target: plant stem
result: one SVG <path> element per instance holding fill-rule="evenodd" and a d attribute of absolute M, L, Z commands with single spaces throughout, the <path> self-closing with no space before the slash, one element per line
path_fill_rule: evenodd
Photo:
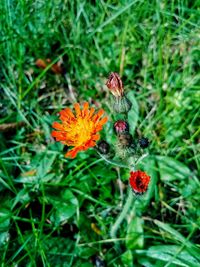
<path fill-rule="evenodd" d="M 132 190 L 129 190 L 128 197 L 124 206 L 119 216 L 112 227 L 111 228 L 110 235 L 112 239 L 116 238 L 116 234 L 122 222 L 125 218 L 133 202 L 133 198 L 134 199 Z"/>
<path fill-rule="evenodd" d="M 97 152 L 99 156 L 103 159 L 108 163 L 122 168 L 126 168 L 130 169 L 130 167 L 128 165 L 122 164 L 117 161 L 106 158 L 105 156 L 98 152 Z"/>

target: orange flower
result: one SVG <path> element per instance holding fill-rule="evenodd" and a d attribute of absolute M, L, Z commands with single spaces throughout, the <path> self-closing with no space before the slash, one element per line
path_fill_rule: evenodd
<path fill-rule="evenodd" d="M 129 179 L 130 184 L 133 190 L 136 194 L 142 194 L 146 192 L 147 191 L 150 180 L 150 175 L 149 177 L 146 173 L 139 170 L 137 171 L 131 172 L 130 175 L 131 175 Z"/>
<path fill-rule="evenodd" d="M 102 128 L 102 127 L 107 121 L 107 117 L 101 118 L 104 113 L 104 109 L 99 109 L 98 113 L 94 114 L 95 110 L 93 107 L 89 109 L 89 105 L 87 102 L 83 104 L 83 108 L 81 111 L 79 103 L 74 104 L 75 109 L 76 113 L 75 115 L 70 108 L 66 108 L 60 112 L 60 119 L 63 123 L 54 122 L 52 126 L 58 131 L 52 131 L 52 136 L 56 138 L 56 141 L 59 141 L 68 146 L 75 147 L 68 151 L 64 156 L 74 158 L 79 151 L 83 151 L 95 146 L 97 141 L 100 137 L 98 133 Z"/>

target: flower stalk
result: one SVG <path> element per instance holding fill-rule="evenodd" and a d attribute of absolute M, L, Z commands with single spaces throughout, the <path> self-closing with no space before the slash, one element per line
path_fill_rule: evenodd
<path fill-rule="evenodd" d="M 125 164 L 130 168 L 134 168 L 137 163 L 144 158 L 143 150 L 147 148 L 149 144 L 149 140 L 147 138 L 143 137 L 137 140 L 132 135 L 129 130 L 129 122 L 125 120 L 117 120 L 114 124 L 114 131 L 117 136 L 116 155 L 123 160 L 125 160 Z M 110 75 L 106 84 L 108 88 L 112 94 L 114 99 L 114 104 L 113 109 L 116 115 L 123 113 L 126 118 L 128 118 L 128 114 L 132 107 L 131 101 L 126 97 L 124 88 L 123 83 L 120 77 L 117 73 L 113 72 Z M 130 185 L 133 190 L 134 194 L 141 194 L 146 192 L 150 181 L 150 176 L 139 170 L 135 172 L 132 172 L 129 181 Z"/>

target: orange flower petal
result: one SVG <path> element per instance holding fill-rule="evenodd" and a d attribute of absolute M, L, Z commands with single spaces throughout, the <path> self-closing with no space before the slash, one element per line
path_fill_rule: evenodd
<path fill-rule="evenodd" d="M 102 109 L 100 109 L 97 114 L 99 118 L 104 114 L 104 110 Z"/>
<path fill-rule="evenodd" d="M 52 126 L 54 128 L 58 130 L 63 130 L 64 129 L 62 124 L 58 123 L 59 122 L 54 122 Z"/>
<path fill-rule="evenodd" d="M 83 105 L 82 116 L 87 116 L 89 114 L 89 110 L 88 109 L 89 105 L 88 102 L 85 102 Z"/>
<path fill-rule="evenodd" d="M 102 125 L 98 125 L 96 128 L 96 132 L 100 131 L 101 129 L 102 131 Z"/>
<path fill-rule="evenodd" d="M 60 115 L 60 117 L 67 118 L 71 117 L 69 118 L 75 118 L 75 117 L 70 108 L 67 108 L 61 111 L 60 112 L 61 117 Z"/>
<path fill-rule="evenodd" d="M 56 137 L 60 135 L 60 132 L 54 131 L 52 131 L 51 135 L 53 136 L 51 137 Z"/>
<path fill-rule="evenodd" d="M 99 121 L 98 124 L 102 125 L 106 123 L 108 120 L 108 119 L 109 118 L 105 117 Z"/>
<path fill-rule="evenodd" d="M 90 119 L 92 117 L 95 111 L 96 110 L 92 107 L 90 110 L 89 115 Z"/>
<path fill-rule="evenodd" d="M 97 140 L 95 141 L 99 140 L 100 136 L 98 133 L 97 135 L 95 135 L 93 136 L 93 140 Z"/>
<path fill-rule="evenodd" d="M 94 147 L 96 144 L 94 141 L 90 140 L 87 145 L 89 149 L 89 147 Z"/>
<path fill-rule="evenodd" d="M 77 149 L 73 149 L 69 151 L 65 154 L 65 157 L 75 158 L 78 152 L 78 150 Z"/>
<path fill-rule="evenodd" d="M 79 117 L 81 113 L 80 107 L 79 103 L 75 103 L 74 106 L 74 108 L 76 112 L 77 116 L 75 117 Z"/>
<path fill-rule="evenodd" d="M 62 132 L 52 131 L 51 136 L 52 134 L 52 137 L 56 138 L 57 141 L 65 141 L 66 139 L 66 137 L 64 133 Z"/>
<path fill-rule="evenodd" d="M 95 120 L 95 122 L 99 120 L 100 117 L 104 114 L 104 110 L 102 109 L 100 109 L 97 114 L 94 115 L 93 120 L 94 122 Z"/>
<path fill-rule="evenodd" d="M 86 102 L 83 104 L 83 110 L 88 110 L 89 106 L 89 104 L 90 103 Z"/>

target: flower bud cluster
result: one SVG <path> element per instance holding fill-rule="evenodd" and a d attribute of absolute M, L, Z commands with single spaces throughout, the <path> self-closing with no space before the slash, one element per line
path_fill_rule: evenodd
<path fill-rule="evenodd" d="M 117 73 L 113 72 L 110 75 L 106 84 L 108 88 L 114 97 L 114 103 L 113 108 L 117 115 L 118 114 L 123 114 L 127 117 L 128 112 L 131 110 L 132 105 L 129 99 L 125 95 L 123 83 L 120 77 Z M 148 139 L 144 137 L 141 138 L 136 142 L 133 138 L 129 131 L 130 128 L 128 122 L 125 120 L 117 120 L 114 124 L 114 130 L 118 138 L 119 143 L 123 149 L 132 148 L 134 147 L 134 153 L 139 153 L 139 148 L 144 149 L 148 147 L 149 143 Z M 133 149 L 129 150 L 132 154 L 133 150 Z"/>
<path fill-rule="evenodd" d="M 125 149 L 126 148 L 131 146 L 132 142 L 132 137 L 129 132 L 129 126 L 128 122 L 127 122 L 124 120 L 119 120 L 114 123 L 114 130 L 118 138 L 119 144 L 121 147 Z"/>
<path fill-rule="evenodd" d="M 139 159 L 143 154 L 143 150 L 149 146 L 149 141 L 146 137 L 142 137 L 139 139 L 134 138 L 130 132 L 130 128 L 131 121 L 127 122 L 128 114 L 132 107 L 132 104 L 125 94 L 123 85 L 122 81 L 120 77 L 117 73 L 113 72 L 110 75 L 106 84 L 113 96 L 114 102 L 113 107 L 116 117 L 120 116 L 125 118 L 121 119 L 118 119 L 115 121 L 113 126 L 115 134 L 116 134 L 118 142 L 116 150 L 116 156 L 117 156 L 123 159 L 127 159 L 127 162 L 130 158 Z M 138 170 L 130 173 L 130 177 L 129 182 L 131 187 L 136 194 L 142 194 L 146 192 L 150 181 L 150 177 L 144 172 Z M 103 147 L 107 146 L 103 143 L 101 146 L 102 153 L 107 150 Z"/>

